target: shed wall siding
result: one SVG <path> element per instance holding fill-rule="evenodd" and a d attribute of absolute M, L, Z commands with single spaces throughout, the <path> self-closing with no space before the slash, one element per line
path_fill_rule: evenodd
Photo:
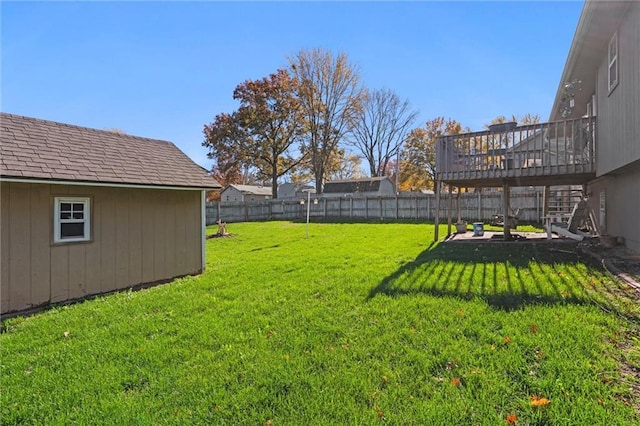
<path fill-rule="evenodd" d="M 616 88 L 609 94 L 608 89 L 608 59 L 605 53 L 597 73 L 597 114 L 598 118 L 597 175 L 600 176 L 640 159 L 640 92 L 640 4 L 636 3 L 629 11 L 618 30 L 619 56 L 618 54 L 619 82 Z"/>
<path fill-rule="evenodd" d="M 0 248 L 1 268 L 0 296 L 2 313 L 26 309 L 44 304 L 59 302 L 130 287 L 134 285 L 170 279 L 179 276 L 197 273 L 202 270 L 201 247 L 201 191 L 184 191 L 35 184 L 2 182 L 0 187 L 1 205 L 0 228 L 2 244 Z M 59 195 L 91 196 L 91 242 L 53 245 L 53 199 Z"/>

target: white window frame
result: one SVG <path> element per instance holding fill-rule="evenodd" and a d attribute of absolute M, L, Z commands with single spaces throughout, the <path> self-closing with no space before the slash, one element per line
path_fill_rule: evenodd
<path fill-rule="evenodd" d="M 618 33 L 616 32 L 611 39 L 608 45 L 607 55 L 608 63 L 607 73 L 608 85 L 608 90 L 609 94 L 616 88 L 619 82 L 619 52 Z M 612 70 L 616 71 L 615 72 L 615 77 L 612 81 Z M 614 49 L 615 54 L 612 57 L 612 46 Z"/>
<path fill-rule="evenodd" d="M 90 203 L 90 197 L 54 197 L 54 243 L 66 243 L 90 241 L 90 224 L 91 220 Z M 64 203 L 79 204 L 83 204 L 83 219 L 61 219 L 61 205 Z M 61 225 L 64 223 L 83 223 L 83 237 L 61 237 Z"/>

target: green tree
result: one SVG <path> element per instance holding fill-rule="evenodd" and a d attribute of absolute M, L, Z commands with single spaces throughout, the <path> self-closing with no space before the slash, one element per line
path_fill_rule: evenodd
<path fill-rule="evenodd" d="M 299 97 L 304 111 L 307 124 L 307 132 L 302 146 L 309 158 L 317 193 L 321 193 L 330 159 L 332 154 L 349 130 L 359 103 L 360 92 L 359 83 L 359 74 L 354 66 L 349 63 L 346 54 L 342 53 L 335 56 L 330 52 L 322 49 L 301 50 L 289 60 L 292 74 L 297 79 L 299 86 Z"/>

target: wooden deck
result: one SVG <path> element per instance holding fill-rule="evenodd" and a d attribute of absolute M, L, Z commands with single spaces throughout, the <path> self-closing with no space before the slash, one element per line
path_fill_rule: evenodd
<path fill-rule="evenodd" d="M 436 144 L 436 180 L 457 187 L 536 186 L 583 184 L 595 177 L 595 117 L 522 126 L 517 127 L 514 123 L 504 123 L 492 126 L 490 130 L 472 133 L 440 136 Z"/>

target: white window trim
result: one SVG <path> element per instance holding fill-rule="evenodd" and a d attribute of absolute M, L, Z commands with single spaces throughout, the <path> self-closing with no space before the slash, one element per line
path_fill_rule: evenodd
<path fill-rule="evenodd" d="M 609 94 L 616 88 L 619 82 L 619 51 L 618 34 L 619 33 L 615 32 L 608 45 L 607 55 L 608 63 L 607 71 L 608 89 Z M 611 70 L 614 65 L 615 67 L 615 79 L 613 82 L 611 79 Z M 615 55 L 611 58 L 611 48 L 613 44 L 615 47 Z"/>
<path fill-rule="evenodd" d="M 90 240 L 90 224 L 91 220 L 90 207 L 90 197 L 68 197 L 54 197 L 54 243 L 63 243 L 82 242 Z M 84 236 L 82 237 L 65 238 L 61 237 L 61 223 L 65 223 L 60 218 L 60 207 L 62 203 L 68 203 L 83 204 L 84 206 L 83 213 L 84 211 Z"/>

